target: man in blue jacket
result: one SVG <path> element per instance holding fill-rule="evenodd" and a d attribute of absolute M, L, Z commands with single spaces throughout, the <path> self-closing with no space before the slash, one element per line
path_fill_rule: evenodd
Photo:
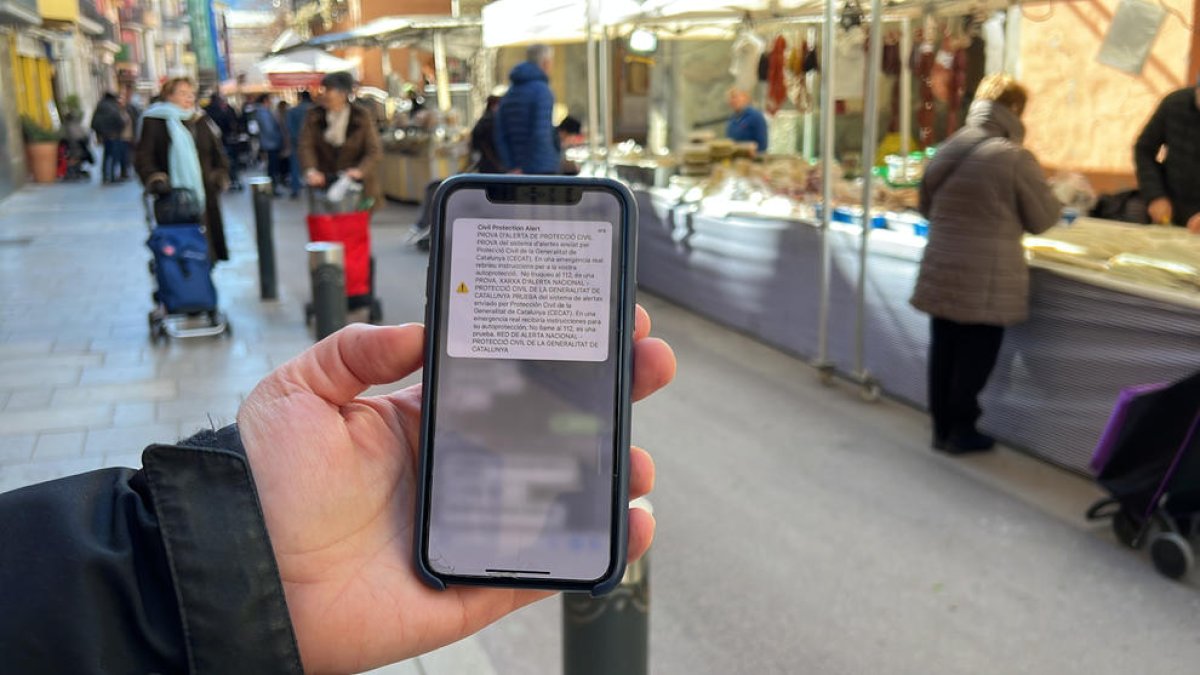
<path fill-rule="evenodd" d="M 282 126 L 276 115 L 269 96 L 264 94 L 259 99 L 254 109 L 259 131 L 259 139 L 260 147 L 267 156 L 266 172 L 273 182 L 273 192 L 276 197 L 282 193 L 281 186 L 285 174 L 283 170 L 282 156 L 284 145 L 284 134 Z"/>
<path fill-rule="evenodd" d="M 314 104 L 311 94 L 307 91 L 301 91 L 299 98 L 299 103 L 288 111 L 285 119 L 288 135 L 293 144 L 292 152 L 289 161 L 289 179 L 290 195 L 292 199 L 298 198 L 301 188 L 301 174 L 299 160 L 299 154 L 297 150 L 305 118 Z"/>
<path fill-rule="evenodd" d="M 551 48 L 545 45 L 533 45 L 527 49 L 527 60 L 514 68 L 510 73 L 511 87 L 501 102 L 495 118 L 495 132 L 496 148 L 502 163 L 515 173 L 534 174 L 558 174 L 560 167 L 560 158 L 555 144 L 556 132 L 552 120 L 554 97 L 549 85 L 548 73 L 551 69 L 553 54 Z"/>
<path fill-rule="evenodd" d="M 762 113 L 750 105 L 751 97 L 747 92 L 737 88 L 729 90 L 729 104 L 735 114 L 730 118 L 727 128 L 727 137 L 732 140 L 742 142 L 755 141 L 759 153 L 766 152 L 768 145 L 768 129 L 766 120 Z"/>

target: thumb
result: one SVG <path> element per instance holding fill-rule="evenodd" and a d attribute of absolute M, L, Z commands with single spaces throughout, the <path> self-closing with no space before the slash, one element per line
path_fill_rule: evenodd
<path fill-rule="evenodd" d="M 297 388 L 311 392 L 333 405 L 340 406 L 347 404 L 371 386 L 396 382 L 419 369 L 423 360 L 424 327 L 420 324 L 380 327 L 357 323 L 339 330 L 285 364 L 273 375 L 285 389 Z"/>

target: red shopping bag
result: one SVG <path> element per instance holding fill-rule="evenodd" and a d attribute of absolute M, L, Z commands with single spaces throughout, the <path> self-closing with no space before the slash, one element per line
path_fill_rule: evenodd
<path fill-rule="evenodd" d="M 338 242 L 344 246 L 345 262 L 345 283 L 347 296 L 365 295 L 370 293 L 370 234 L 369 229 L 370 211 L 356 211 L 358 212 L 308 215 L 307 220 L 310 242 Z"/>

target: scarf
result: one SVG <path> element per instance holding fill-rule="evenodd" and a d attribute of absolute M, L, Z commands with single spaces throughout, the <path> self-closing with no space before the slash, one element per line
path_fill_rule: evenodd
<path fill-rule="evenodd" d="M 144 117 L 165 120 L 170 140 L 168 159 L 168 173 L 172 187 L 191 189 L 202 205 L 206 197 L 203 178 L 196 145 L 193 136 L 184 123 L 196 114 L 196 110 L 186 110 L 172 103 L 162 102 L 153 105 L 144 113 Z"/>
<path fill-rule="evenodd" d="M 327 120 L 327 127 L 324 134 L 324 139 L 331 145 L 336 148 L 340 148 L 345 142 L 351 111 L 350 105 L 348 102 L 341 111 L 335 112 L 331 110 L 326 110 Z"/>

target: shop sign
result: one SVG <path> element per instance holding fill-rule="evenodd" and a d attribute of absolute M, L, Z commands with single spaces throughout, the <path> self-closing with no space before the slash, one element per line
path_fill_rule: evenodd
<path fill-rule="evenodd" d="M 187 0 L 187 10 L 192 41 L 192 48 L 196 56 L 197 66 L 202 70 L 214 70 L 216 66 L 215 48 L 212 41 L 212 29 L 210 19 L 210 0 Z"/>
<path fill-rule="evenodd" d="M 314 73 L 294 72 L 292 73 L 270 73 L 267 75 L 269 83 L 274 87 L 283 88 L 314 88 L 319 86 L 323 77 L 323 73 Z"/>

